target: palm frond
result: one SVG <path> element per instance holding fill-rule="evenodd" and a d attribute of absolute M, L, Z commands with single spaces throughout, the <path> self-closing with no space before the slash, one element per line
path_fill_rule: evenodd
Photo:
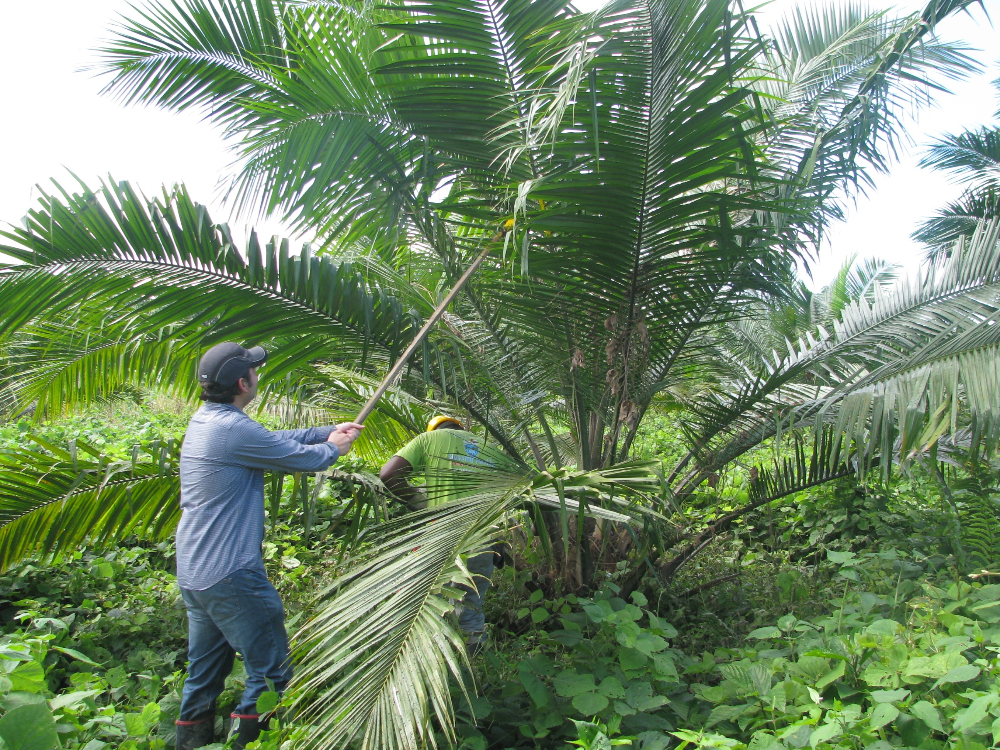
<path fill-rule="evenodd" d="M 956 201 L 937 211 L 934 216 L 924 221 L 911 236 L 915 240 L 927 245 L 925 258 L 930 262 L 935 262 L 941 255 L 946 255 L 957 240 L 962 236 L 971 237 L 981 222 L 1000 219 L 1000 191 L 987 191 L 979 193 L 967 191 Z"/>
<path fill-rule="evenodd" d="M 180 516 L 177 445 L 169 441 L 144 447 L 135 446 L 131 459 L 116 459 L 79 440 L 72 441 L 64 448 L 33 438 L 40 447 L 0 451 L 0 571 L 28 556 L 65 553 L 85 543 L 106 544 L 134 534 L 158 541 L 169 538 Z"/>
<path fill-rule="evenodd" d="M 446 619 L 452 607 L 446 599 L 463 596 L 457 585 L 472 583 L 461 559 L 488 547 L 496 525 L 512 501 L 509 492 L 454 501 L 443 506 L 409 515 L 382 528 L 367 560 L 356 565 L 317 599 L 318 614 L 302 627 L 292 640 L 298 666 L 292 687 L 299 717 L 316 727 L 310 747 L 409 748 L 435 744 L 432 716 L 452 742 L 454 717 L 448 681 L 450 675 L 464 685 L 461 668 L 465 661 L 464 639 Z"/>
<path fill-rule="evenodd" d="M 816 337 L 808 330 L 797 343 L 787 342 L 764 361 L 764 368 L 733 379 L 714 394 L 689 405 L 699 427 L 691 437 L 701 453 L 703 466 L 719 466 L 772 435 L 781 421 L 833 422 L 859 444 L 876 440 L 884 470 L 894 455 L 896 423 L 905 435 L 904 452 L 915 450 L 957 428 L 961 409 L 972 409 L 971 415 L 986 449 L 992 449 L 996 436 L 994 348 L 1000 341 L 994 321 L 1000 313 L 996 293 L 1000 285 L 1000 226 L 994 222 L 981 225 L 971 240 L 958 242 L 949 258 L 943 258 L 914 277 L 897 283 L 887 291 L 874 286 L 871 302 L 865 296 L 846 306 L 830 331 L 819 327 Z"/>
<path fill-rule="evenodd" d="M 283 357 L 261 373 L 264 384 L 297 378 L 315 362 L 350 363 L 357 370 L 374 372 L 396 357 L 422 320 L 414 310 L 406 311 L 401 300 L 367 283 L 354 267 L 312 255 L 307 246 L 300 255 L 290 255 L 288 242 L 273 242 L 264 247 L 252 236 L 244 257 L 234 247 L 225 225 L 213 225 L 204 207 L 193 202 L 181 187 L 165 193 L 161 199 L 147 200 L 126 182 L 71 194 L 61 190 L 61 200 L 43 194 L 41 208 L 31 211 L 27 227 L 4 231 L 2 251 L 21 262 L 0 269 L 0 297 L 7 313 L 0 327 L 0 335 L 22 337 L 22 358 L 36 374 L 21 387 L 22 402 L 44 397 L 49 408 L 95 395 L 92 390 L 70 395 L 71 384 L 100 388 L 109 362 L 121 380 L 159 378 L 165 387 L 171 378 L 191 379 L 202 347 L 231 338 L 277 345 Z M 432 340 L 416 360 L 441 357 Z"/>
<path fill-rule="evenodd" d="M 515 464 L 493 468 L 478 467 L 467 479 L 468 496 L 384 524 L 372 538 L 366 554 L 316 599 L 317 614 L 292 638 L 298 666 L 293 684 L 294 708 L 301 720 L 316 727 L 306 746 L 413 749 L 437 743 L 433 732 L 438 727 L 449 741 L 454 741 L 454 711 L 448 685 L 449 675 L 470 691 L 462 670 L 466 658 L 463 639 L 446 618 L 452 607 L 446 600 L 463 596 L 457 585 L 471 583 L 463 560 L 488 548 L 504 515 L 524 503 L 541 502 L 573 514 L 580 512 L 619 522 L 628 522 L 628 515 L 603 509 L 602 505 L 629 511 L 663 486 L 649 463 L 635 462 L 599 472 L 550 474 L 535 472 Z"/>
<path fill-rule="evenodd" d="M 942 138 L 930 145 L 919 166 L 943 170 L 950 173 L 955 180 L 968 187 L 959 200 L 946 206 L 913 233 L 915 239 L 928 245 L 928 259 L 932 261 L 940 254 L 947 253 L 951 245 L 962 235 L 971 236 L 979 222 L 1000 217 L 1000 128 L 984 128 Z"/>
<path fill-rule="evenodd" d="M 183 110 L 193 107 L 204 107 L 217 122 L 229 123 L 240 113 L 239 100 L 259 94 L 274 84 L 274 78 L 265 71 L 264 64 L 277 64 L 284 59 L 282 18 L 288 4 L 282 0 L 239 0 L 220 4 L 209 0 L 187 0 L 166 6 L 152 3 L 132 8 L 132 12 L 114 27 L 115 37 L 100 51 L 103 58 L 102 71 L 114 75 L 104 90 L 129 103 L 157 104 Z"/>
<path fill-rule="evenodd" d="M 668 578 L 738 520 L 755 511 L 777 500 L 797 492 L 857 473 L 859 460 L 864 461 L 864 457 L 853 452 L 841 433 L 827 427 L 812 435 L 795 434 L 792 446 L 792 456 L 776 459 L 771 466 L 757 465 L 751 471 L 748 493 L 749 503 L 723 515 L 698 534 L 687 540 L 683 548 L 659 568 L 661 575 Z M 697 472 L 696 477 L 687 484 L 700 484 L 705 476 L 705 472 Z"/>
<path fill-rule="evenodd" d="M 992 127 L 984 127 L 977 130 L 966 131 L 957 135 L 948 135 L 938 139 L 927 148 L 919 164 L 922 168 L 931 168 L 949 172 L 956 181 L 967 186 L 972 192 L 977 192 L 1000 189 L 1000 128 Z"/>
<path fill-rule="evenodd" d="M 842 217 L 842 206 L 832 197 L 836 190 L 863 190 L 871 186 L 871 171 L 886 171 L 906 133 L 905 119 L 930 103 L 933 92 L 946 90 L 944 81 L 961 79 L 978 66 L 961 45 L 943 42 L 931 35 L 936 22 L 973 3 L 931 0 L 922 13 L 899 18 L 882 11 L 872 11 L 864 3 L 813 3 L 795 7 L 776 29 L 773 50 L 769 54 L 759 86 L 778 125 L 761 138 L 776 170 L 793 176 L 792 194 L 816 200 L 810 231 L 820 231 L 829 220 Z"/>

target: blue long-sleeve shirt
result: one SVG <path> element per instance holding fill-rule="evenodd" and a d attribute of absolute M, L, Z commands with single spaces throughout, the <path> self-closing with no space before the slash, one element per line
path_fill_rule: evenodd
<path fill-rule="evenodd" d="M 271 432 L 232 405 L 208 402 L 196 412 L 190 422 L 181 448 L 180 469 L 182 515 L 176 534 L 177 580 L 180 587 L 192 590 L 205 590 L 235 571 L 242 569 L 264 570 L 261 549 L 264 531 L 264 471 L 271 470 L 291 472 L 324 470 L 340 456 L 335 445 L 326 441 L 334 428 L 330 426 Z"/>

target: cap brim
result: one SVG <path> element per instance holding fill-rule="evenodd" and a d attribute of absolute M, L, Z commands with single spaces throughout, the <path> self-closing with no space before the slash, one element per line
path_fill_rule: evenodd
<path fill-rule="evenodd" d="M 249 365 L 251 367 L 258 367 L 262 365 L 266 362 L 269 353 L 262 347 L 256 346 L 249 349 L 248 351 L 251 361 Z"/>

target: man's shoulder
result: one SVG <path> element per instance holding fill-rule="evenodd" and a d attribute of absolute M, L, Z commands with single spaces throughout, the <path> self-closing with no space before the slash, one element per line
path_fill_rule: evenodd
<path fill-rule="evenodd" d="M 229 433 L 235 428 L 242 430 L 250 429 L 255 430 L 265 428 L 238 409 L 229 405 L 209 402 L 203 405 L 191 418 L 188 428 L 188 434 L 196 433 L 207 434 L 223 432 Z"/>
<path fill-rule="evenodd" d="M 212 421 L 229 422 L 248 422 L 258 425 L 260 425 L 242 410 L 230 404 L 211 402 L 205 402 L 194 415 L 194 418 L 199 418 Z"/>

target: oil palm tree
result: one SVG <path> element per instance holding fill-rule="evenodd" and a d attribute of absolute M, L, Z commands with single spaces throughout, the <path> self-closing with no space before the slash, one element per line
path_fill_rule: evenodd
<path fill-rule="evenodd" d="M 740 515 L 793 491 L 919 450 L 964 425 L 964 407 L 986 448 L 995 436 L 996 288 L 996 226 L 985 225 L 960 253 L 889 295 L 878 284 L 824 319 L 800 323 L 801 339 L 735 347 L 734 328 L 795 295 L 794 267 L 838 210 L 837 198 L 889 163 L 886 154 L 901 131 L 899 113 L 972 63 L 928 34 L 937 18 L 971 3 L 932 1 L 922 14 L 899 19 L 853 7 L 796 13 L 775 41 L 760 38 L 747 14 L 723 0 L 620 0 L 591 15 L 562 2 L 438 0 L 383 9 L 360 3 L 188 0 L 136 10 L 105 50 L 110 91 L 128 100 L 175 108 L 200 107 L 232 137 L 241 162 L 230 193 L 237 205 L 282 213 L 320 239 L 296 256 L 281 242 L 240 248 L 179 188 L 151 201 L 123 182 L 47 196 L 0 249 L 15 260 L 0 276 L 5 397 L 13 409 L 35 402 L 37 414 L 54 413 L 136 383 L 186 390 L 199 351 L 225 338 L 270 342 L 285 355 L 263 382 L 269 409 L 349 412 L 360 404 L 443 292 L 482 248 L 494 253 L 375 414 L 362 448 L 377 456 L 415 427 L 429 400 L 453 403 L 512 456 L 512 468 L 487 476 L 471 498 L 384 527 L 372 554 L 318 601 L 315 616 L 299 633 L 298 707 L 326 742 L 412 748 L 452 725 L 446 675 L 460 675 L 460 656 L 433 597 L 463 580 L 461 555 L 480 548 L 498 517 L 521 504 L 551 528 L 557 571 L 570 588 L 593 580 L 595 563 L 584 513 L 620 521 L 627 512 L 642 526 L 643 562 L 667 578 Z M 0 539 L 6 563 L 28 552 L 136 531 L 167 535 L 171 526 L 169 495 L 169 451 L 110 470 L 105 457 L 53 454 L 44 485 L 8 479 L 3 494 L 10 511 Z M 816 427 L 792 463 L 759 469 L 748 504 L 695 534 L 679 512 L 710 475 L 792 425 Z M 628 459 L 645 414 L 667 396 L 685 409 L 691 451 L 661 478 Z M 25 541 L 23 528 L 55 528 L 62 508 L 80 509 L 74 531 Z M 34 462 L 26 452 L 9 458 L 9 468 Z"/>

